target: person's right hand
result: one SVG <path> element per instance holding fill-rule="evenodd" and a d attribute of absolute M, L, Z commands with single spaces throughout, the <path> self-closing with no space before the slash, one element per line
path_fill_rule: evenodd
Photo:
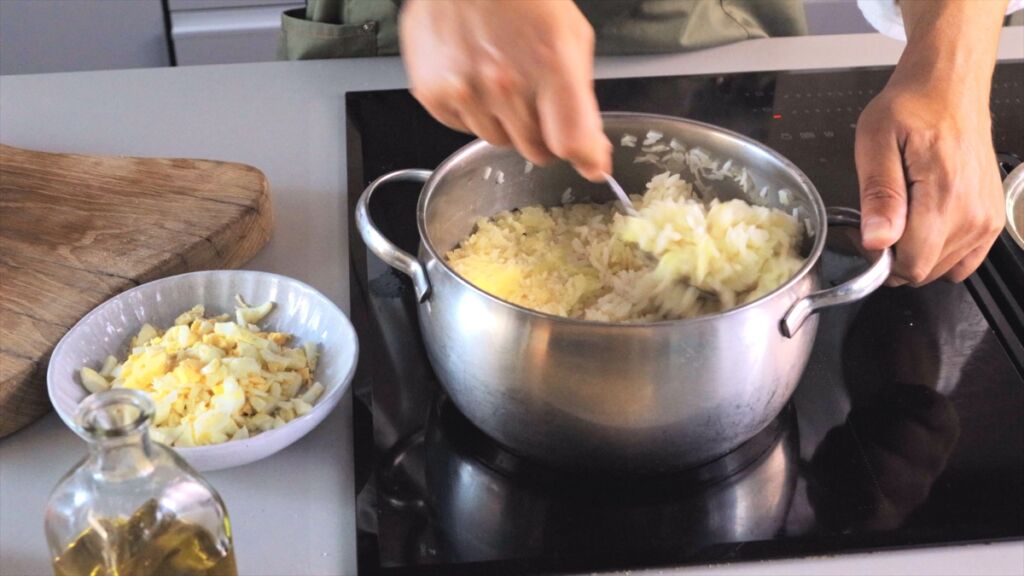
<path fill-rule="evenodd" d="M 571 0 L 408 0 L 403 7 L 399 21 L 401 49 L 413 94 L 436 119 L 454 130 L 473 133 L 495 145 L 513 145 L 524 157 L 536 164 L 545 164 L 557 157 L 569 161 L 586 179 L 602 181 L 601 172 L 611 172 L 612 145 L 604 134 L 592 83 L 594 33 L 589 23 Z"/>

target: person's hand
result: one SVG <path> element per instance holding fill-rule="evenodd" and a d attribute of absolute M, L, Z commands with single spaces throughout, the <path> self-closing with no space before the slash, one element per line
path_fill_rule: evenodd
<path fill-rule="evenodd" d="M 855 149 L 861 197 L 863 245 L 869 249 L 880 249 L 895 245 L 895 260 L 892 283 L 924 284 L 941 277 L 957 282 L 964 280 L 980 265 L 1004 225 L 1003 193 L 992 142 L 987 96 L 984 101 L 972 96 L 950 97 L 948 91 L 912 81 L 901 81 L 891 83 L 865 109 L 858 122 Z"/>
<path fill-rule="evenodd" d="M 413 94 L 434 117 L 452 129 L 473 133 L 495 145 L 513 145 L 527 160 L 542 165 L 557 157 L 570 161 L 585 178 L 602 181 L 601 172 L 611 172 L 611 145 L 604 133 L 592 84 L 594 33 L 588 22 L 571 0 L 407 0 L 399 17 L 401 49 Z"/>
<path fill-rule="evenodd" d="M 917 2 L 906 0 L 901 3 L 910 41 L 887 87 L 866 107 L 857 124 L 855 152 L 861 199 L 863 246 L 873 250 L 894 246 L 895 260 L 890 284 L 924 284 L 941 277 L 957 282 L 964 280 L 981 264 L 1004 225 L 1003 194 L 992 142 L 989 100 L 996 45 L 1003 8 L 997 1 L 976 5 L 959 2 Z"/>

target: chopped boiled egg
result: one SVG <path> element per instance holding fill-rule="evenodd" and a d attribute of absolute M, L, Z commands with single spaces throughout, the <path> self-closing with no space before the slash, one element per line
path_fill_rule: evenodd
<path fill-rule="evenodd" d="M 156 405 L 151 431 L 153 439 L 170 446 L 197 446 L 244 439 L 281 426 L 308 413 L 324 391 L 323 385 L 313 380 L 318 358 L 317 344 L 309 342 L 290 348 L 294 336 L 286 333 L 261 330 L 258 325 L 273 309 L 273 301 L 252 307 L 238 296 L 234 323 L 227 314 L 207 318 L 205 306 L 198 305 L 178 316 L 173 325 L 162 332 L 146 323 L 131 341 L 131 350 L 124 363 L 108 356 L 99 372 L 87 366 L 80 370 L 81 384 L 91 393 L 122 387 L 148 392 Z"/>
<path fill-rule="evenodd" d="M 80 374 L 83 386 L 91 393 L 95 393 L 106 390 L 110 388 L 110 382 L 102 375 L 96 371 L 87 367 L 83 367 Z"/>

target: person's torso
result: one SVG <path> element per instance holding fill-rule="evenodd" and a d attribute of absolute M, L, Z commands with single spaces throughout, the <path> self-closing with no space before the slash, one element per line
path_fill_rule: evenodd
<path fill-rule="evenodd" d="M 753 38 L 799 35 L 807 33 L 802 0 L 576 0 L 577 4 L 595 29 L 597 54 L 629 54 L 674 52 L 700 49 Z M 282 25 L 281 56 L 288 59 L 303 59 L 393 55 L 398 53 L 397 18 L 401 0 L 307 0 L 307 8 L 285 12 Z"/>

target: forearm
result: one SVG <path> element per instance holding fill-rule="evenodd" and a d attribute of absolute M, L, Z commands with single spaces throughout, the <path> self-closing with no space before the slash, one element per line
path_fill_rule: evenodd
<path fill-rule="evenodd" d="M 997 52 L 999 35 L 1009 0 L 900 0 L 899 4 L 902 14 L 908 42 L 893 79 L 898 81 L 903 77 L 910 77 L 931 87 L 949 90 L 960 95 L 983 99 L 986 106 Z"/>

